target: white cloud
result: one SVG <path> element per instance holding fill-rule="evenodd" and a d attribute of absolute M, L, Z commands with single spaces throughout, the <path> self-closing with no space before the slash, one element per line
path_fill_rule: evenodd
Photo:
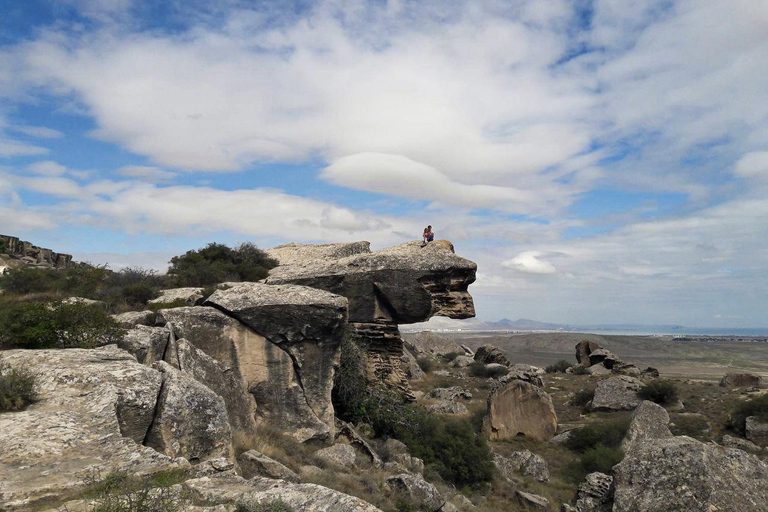
<path fill-rule="evenodd" d="M 737 161 L 734 167 L 734 173 L 739 176 L 747 178 L 754 178 L 760 180 L 764 180 L 768 179 L 768 151 L 761 151 L 747 154 Z"/>
<path fill-rule="evenodd" d="M 151 183 L 160 183 L 169 181 L 178 176 L 177 173 L 163 170 L 159 168 L 150 166 L 128 166 L 118 169 L 117 174 L 122 176 L 134 178 Z"/>
<path fill-rule="evenodd" d="M 2 132 L 0 132 L 0 157 L 12 157 L 38 155 L 47 153 L 49 149 L 24 143 L 10 139 L 2 137 Z"/>
<path fill-rule="evenodd" d="M 39 161 L 27 166 L 27 169 L 36 174 L 51 176 L 61 176 L 67 173 L 67 167 L 52 161 Z"/>
<path fill-rule="evenodd" d="M 540 251 L 527 251 L 521 253 L 512 259 L 506 260 L 501 263 L 502 266 L 508 268 L 524 273 L 533 274 L 554 274 L 557 270 L 553 264 L 545 260 L 539 259 L 546 254 Z"/>
<path fill-rule="evenodd" d="M 65 135 L 61 131 L 41 126 L 12 126 L 11 129 L 16 132 L 33 137 L 47 139 L 54 139 L 61 138 Z"/>

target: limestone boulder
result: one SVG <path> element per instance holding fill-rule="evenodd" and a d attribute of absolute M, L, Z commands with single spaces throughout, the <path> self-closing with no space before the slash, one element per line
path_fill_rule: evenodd
<path fill-rule="evenodd" d="M 587 474 L 584 482 L 579 485 L 577 493 L 576 511 L 580 512 L 611 512 L 613 504 L 613 490 L 612 486 L 613 480 L 612 476 L 597 472 Z"/>
<path fill-rule="evenodd" d="M 516 364 L 509 367 L 509 373 L 499 378 L 499 382 L 505 382 L 516 379 L 525 381 L 537 386 L 538 387 L 544 387 L 544 381 L 542 376 L 545 372 L 545 371 L 534 366 L 522 364 Z"/>
<path fill-rule="evenodd" d="M 641 371 L 641 376 L 640 374 L 641 379 L 652 379 L 659 378 L 660 374 L 658 369 L 651 367 L 647 367 L 647 368 Z"/>
<path fill-rule="evenodd" d="M 474 361 L 473 356 L 465 355 L 455 357 L 450 363 L 450 366 L 456 368 L 465 368 L 471 365 Z"/>
<path fill-rule="evenodd" d="M 259 505 L 267 505 L 279 499 L 295 511 L 308 512 L 381 512 L 378 508 L 358 498 L 315 484 L 300 484 L 266 478 L 255 477 L 249 480 L 238 476 L 223 475 L 219 476 L 206 477 L 189 480 L 175 487 L 180 496 L 186 501 L 196 506 L 208 506 L 227 505 L 227 512 L 239 508 L 252 509 Z"/>
<path fill-rule="evenodd" d="M 549 500 L 541 496 L 534 494 L 525 492 L 520 490 L 515 490 L 515 496 L 518 504 L 527 510 L 542 511 L 544 512 L 549 511 Z"/>
<path fill-rule="evenodd" d="M 284 480 L 288 482 L 298 483 L 300 479 L 296 473 L 281 463 L 255 450 L 248 450 L 240 455 L 237 459 L 242 472 L 242 476 L 247 479 L 259 476 L 268 478 Z"/>
<path fill-rule="evenodd" d="M 332 446 L 318 450 L 315 454 L 316 457 L 330 466 L 349 470 L 355 467 L 356 454 L 355 450 L 351 445 L 345 444 L 337 444 Z"/>
<path fill-rule="evenodd" d="M 383 468 L 383 462 L 376 450 L 369 444 L 363 436 L 359 433 L 349 424 L 344 422 L 340 422 L 340 426 L 337 430 L 335 439 L 337 443 L 347 443 L 355 448 L 365 457 L 370 460 L 371 464 L 376 468 Z"/>
<path fill-rule="evenodd" d="M 460 399 L 467 400 L 471 400 L 473 395 L 467 390 L 459 386 L 454 386 L 449 388 L 436 388 L 431 390 L 425 397 L 430 399 L 449 400 L 456 400 Z"/>
<path fill-rule="evenodd" d="M 486 364 L 498 364 L 509 367 L 511 364 L 505 352 L 499 348 L 492 345 L 483 345 L 477 349 L 474 356 L 474 360 Z"/>
<path fill-rule="evenodd" d="M 588 357 L 589 357 L 590 366 L 600 364 L 609 369 L 612 369 L 616 364 L 623 363 L 616 355 L 605 349 L 600 348 L 591 351 Z"/>
<path fill-rule="evenodd" d="M 419 475 L 415 475 L 406 473 L 389 477 L 386 482 L 394 491 L 403 493 L 420 504 L 423 509 L 432 512 L 438 512 L 445 503 L 445 502 L 436 487 Z"/>
<path fill-rule="evenodd" d="M 754 387 L 761 387 L 763 380 L 761 376 L 749 373 L 727 373 L 720 381 L 720 387 L 730 387 L 732 388 L 737 387 L 751 388 Z"/>
<path fill-rule="evenodd" d="M 506 478 L 514 482 L 518 479 L 518 475 L 530 476 L 540 482 L 548 482 L 550 477 L 547 462 L 540 456 L 528 450 L 513 452 L 508 458 L 494 452 L 494 464 L 499 472 Z"/>
<path fill-rule="evenodd" d="M 7 510 L 28 509 L 42 500 L 63 498 L 84 487 L 83 475 L 90 471 L 106 474 L 112 471 L 125 471 L 131 474 L 145 475 L 190 465 L 185 459 L 171 457 L 144 446 L 143 442 L 154 421 L 163 379 L 161 373 L 139 363 L 128 353 L 111 345 L 97 349 L 35 350 L 15 350 L 0 352 L 0 360 L 13 366 L 24 366 L 36 375 L 39 400 L 22 411 L 0 413 L 0 501 Z"/>
<path fill-rule="evenodd" d="M 412 381 L 419 381 L 424 379 L 426 375 L 419 365 L 415 357 L 407 349 L 403 349 L 403 354 L 400 359 L 404 367 L 404 370 L 408 379 Z"/>
<path fill-rule="evenodd" d="M 192 306 L 199 305 L 204 298 L 202 294 L 204 288 L 194 287 L 185 287 L 183 288 L 178 288 L 162 290 L 157 298 L 148 301 L 149 304 L 163 304 L 182 303 L 186 306 Z"/>
<path fill-rule="evenodd" d="M 768 421 L 761 421 L 756 417 L 752 416 L 747 418 L 746 419 L 746 438 L 756 445 L 762 447 L 768 447 Z"/>
<path fill-rule="evenodd" d="M 669 415 L 665 409 L 659 405 L 653 402 L 645 400 L 635 409 L 627 432 L 621 446 L 625 453 L 628 453 L 648 440 L 653 439 L 662 439 L 669 438 L 673 436 L 668 426 L 670 421 Z"/>
<path fill-rule="evenodd" d="M 142 325 L 138 325 L 127 330 L 125 335 L 117 343 L 118 347 L 134 355 L 138 362 L 149 365 L 164 358 L 165 351 L 170 339 L 170 333 L 168 329 L 160 327 L 153 327 Z"/>
<path fill-rule="evenodd" d="M 119 326 L 125 329 L 133 329 L 140 325 L 145 326 L 149 326 L 154 325 L 155 315 L 153 311 L 148 310 L 146 311 L 132 311 L 114 315 L 111 316 Z"/>
<path fill-rule="evenodd" d="M 492 390 L 488 397 L 487 404 L 487 412 L 484 421 L 484 428 L 488 436 L 494 440 L 514 439 L 521 435 L 542 441 L 546 441 L 552 438 L 557 430 L 557 416 L 550 396 L 541 389 L 527 382 L 519 380 L 513 380 L 498 386 Z"/>
<path fill-rule="evenodd" d="M 743 450 L 752 453 L 756 453 L 760 452 L 763 448 L 750 441 L 746 439 L 725 434 L 722 439 L 720 444 L 726 447 L 731 448 L 735 448 Z"/>
<path fill-rule="evenodd" d="M 286 244 L 274 247 L 265 251 L 268 256 L 276 260 L 279 265 L 302 265 L 311 264 L 319 260 L 333 261 L 352 256 L 370 253 L 370 243 L 365 241 L 360 242 L 346 243 L 314 244 L 304 244 L 294 243 Z"/>
<path fill-rule="evenodd" d="M 579 342 L 576 346 L 576 359 L 579 364 L 585 367 L 588 367 L 592 364 L 589 357 L 592 351 L 601 349 L 602 347 L 594 341 L 584 340 Z"/>
<path fill-rule="evenodd" d="M 592 403 L 592 410 L 607 411 L 634 410 L 642 401 L 636 394 L 644 384 L 643 382 L 635 378 L 626 376 L 617 376 L 602 381 L 597 385 Z"/>
<path fill-rule="evenodd" d="M 428 331 L 423 331 L 409 339 L 408 343 L 413 347 L 416 353 L 421 354 L 425 354 L 435 356 L 443 356 L 449 354 L 462 354 L 465 352 L 458 343 L 452 340 Z"/>
<path fill-rule="evenodd" d="M 622 462 L 614 467 L 614 512 L 709 512 L 717 510 L 731 510 L 743 512 L 753 512 L 764 511 L 768 498 L 768 465 L 756 457 L 738 449 L 726 448 L 713 444 L 705 444 L 691 438 L 682 436 L 669 438 L 647 440 L 631 451 Z"/>
<path fill-rule="evenodd" d="M 439 400 L 438 402 L 428 406 L 428 410 L 436 414 L 442 414 L 459 415 L 468 413 L 468 409 L 464 404 L 451 400 Z"/>

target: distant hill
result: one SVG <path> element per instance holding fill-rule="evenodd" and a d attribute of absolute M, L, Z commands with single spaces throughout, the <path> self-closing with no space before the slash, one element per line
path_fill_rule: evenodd
<path fill-rule="evenodd" d="M 576 325 L 551 323 L 528 319 L 511 320 L 506 318 L 496 321 L 485 321 L 478 319 L 456 320 L 434 316 L 429 322 L 400 326 L 400 330 L 404 332 L 411 332 L 425 330 L 465 331 L 554 331 L 575 332 L 596 331 L 619 332 L 663 332 L 672 333 L 686 329 L 684 326 L 672 324 L 594 324 Z"/>

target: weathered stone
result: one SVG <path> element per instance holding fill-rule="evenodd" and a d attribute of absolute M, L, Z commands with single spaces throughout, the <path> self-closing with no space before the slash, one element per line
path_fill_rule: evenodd
<path fill-rule="evenodd" d="M 419 365 L 416 359 L 407 349 L 403 349 L 403 354 L 400 359 L 404 366 L 404 370 L 408 379 L 412 381 L 419 381 L 424 379 L 426 375 Z"/>
<path fill-rule="evenodd" d="M 180 288 L 161 290 L 160 295 L 156 298 L 147 302 L 150 304 L 163 304 L 182 303 L 186 306 L 192 306 L 199 305 L 204 298 L 202 294 L 203 288 L 189 287 L 184 288 Z"/>
<path fill-rule="evenodd" d="M 487 365 L 493 363 L 502 365 L 508 367 L 512 365 L 504 351 L 497 347 L 490 345 L 483 345 L 477 349 L 474 356 L 474 360 L 477 361 L 482 362 Z"/>
<path fill-rule="evenodd" d="M 348 443 L 359 451 L 366 457 L 370 459 L 371 463 L 375 468 L 379 468 L 383 467 L 383 462 L 378 454 L 368 442 L 348 423 L 341 422 L 341 426 L 337 429 L 336 438 L 336 442 L 346 442 Z"/>
<path fill-rule="evenodd" d="M 768 422 L 764 421 L 759 421 L 755 416 L 746 417 L 746 437 L 755 444 L 761 447 L 768 447 Z"/>
<path fill-rule="evenodd" d="M 748 512 L 764 511 L 768 498 L 768 464 L 743 451 L 700 442 L 684 436 L 661 439 L 650 439 L 628 454 L 623 461 L 614 467 L 614 512 L 709 512 L 718 510 Z"/>
<path fill-rule="evenodd" d="M 443 337 L 428 331 L 422 331 L 410 339 L 408 343 L 412 346 L 418 354 L 426 354 L 436 356 L 442 356 L 453 353 L 462 355 L 464 351 L 458 343 L 453 340 Z"/>
<path fill-rule="evenodd" d="M 62 300 L 61 303 L 67 305 L 97 306 L 104 307 L 105 305 L 104 301 L 90 299 L 82 297 L 72 296 L 74 297 L 68 297 Z"/>
<path fill-rule="evenodd" d="M 509 373 L 499 378 L 499 382 L 507 382 L 516 379 L 528 382 L 538 387 L 544 387 L 544 382 L 542 375 L 546 372 L 536 367 L 523 364 L 516 364 L 509 367 Z"/>
<path fill-rule="evenodd" d="M 658 369 L 651 367 L 647 367 L 647 368 L 641 371 L 641 376 L 639 376 L 643 379 L 650 379 L 659 378 L 660 374 Z"/>
<path fill-rule="evenodd" d="M 463 350 L 465 355 L 470 357 L 474 358 L 475 353 L 476 352 L 466 345 L 462 344 L 460 346 Z"/>
<path fill-rule="evenodd" d="M 163 359 L 164 354 L 170 338 L 170 334 L 169 330 L 161 327 L 151 327 L 143 325 L 139 325 L 127 331 L 123 338 L 117 342 L 118 347 L 134 355 L 138 362 L 148 365 Z"/>
<path fill-rule="evenodd" d="M 613 477 L 599 472 L 595 472 L 587 475 L 584 482 L 578 488 L 576 508 L 578 512 L 611 512 L 613 499 L 612 487 Z"/>
<path fill-rule="evenodd" d="M 763 378 L 758 375 L 747 373 L 727 373 L 720 381 L 720 387 L 743 387 L 748 388 L 757 387 L 761 387 Z"/>
<path fill-rule="evenodd" d="M 393 490 L 407 494 L 412 499 L 416 500 L 427 510 L 437 512 L 444 505 L 445 501 L 435 486 L 425 480 L 421 476 L 404 473 L 388 478 L 386 482 Z"/>
<path fill-rule="evenodd" d="M 668 427 L 669 421 L 669 415 L 664 408 L 650 401 L 645 400 L 635 410 L 627 432 L 621 446 L 625 453 L 629 453 L 638 446 L 650 439 L 662 439 L 672 437 L 672 434 Z"/>
<path fill-rule="evenodd" d="M 55 252 L 49 249 L 36 246 L 29 242 L 20 240 L 19 238 L 6 235 L 0 235 L 0 242 L 5 248 L 6 262 L 8 266 L 15 267 L 20 265 L 31 264 L 32 266 L 54 268 L 67 268 L 71 266 L 72 260 L 72 255 Z"/>
<path fill-rule="evenodd" d="M 332 261 L 360 254 L 370 254 L 370 243 L 365 241 L 360 242 L 346 243 L 316 244 L 302 244 L 294 243 L 286 244 L 274 247 L 265 251 L 269 257 L 275 259 L 281 265 L 302 265 L 311 264 L 319 260 L 323 260 Z"/>
<path fill-rule="evenodd" d="M 248 450 L 240 455 L 237 459 L 240 466 L 243 477 L 249 479 L 258 476 L 275 479 L 279 479 L 291 482 L 298 483 L 300 480 L 297 474 L 279 462 L 255 450 Z"/>
<path fill-rule="evenodd" d="M 520 474 L 531 477 L 540 482 L 548 482 L 550 477 L 546 461 L 538 455 L 533 453 L 529 450 L 523 450 L 512 453 L 508 458 L 494 452 L 494 464 L 503 476 L 512 481 L 517 481 L 516 476 Z"/>
<path fill-rule="evenodd" d="M 464 404 L 451 400 L 440 400 L 440 401 L 429 406 L 428 410 L 436 414 L 450 414 L 455 415 L 464 414 L 468 413 L 468 409 Z"/>
<path fill-rule="evenodd" d="M 641 403 L 641 399 L 637 396 L 637 392 L 643 385 L 642 381 L 632 377 L 624 376 L 617 376 L 602 381 L 597 385 L 592 403 L 592 409 L 597 410 L 611 411 L 626 410 L 633 410 Z"/>
<path fill-rule="evenodd" d="M 458 356 L 451 361 L 450 365 L 455 368 L 464 368 L 470 366 L 474 361 L 473 356 L 465 355 L 461 355 L 463 356 Z"/>
<path fill-rule="evenodd" d="M 161 452 L 174 457 L 183 457 L 194 463 L 211 458 L 224 457 L 233 460 L 232 434 L 225 405 L 221 397 L 202 384 L 161 361 L 152 365 L 163 374 L 163 381 L 157 404 L 157 412 L 145 440 L 145 444 Z"/>
<path fill-rule="evenodd" d="M 84 486 L 83 475 L 87 472 L 125 471 L 131 474 L 142 475 L 190 465 L 183 459 L 175 459 L 141 445 L 155 417 L 162 378 L 160 373 L 137 362 L 132 355 L 113 345 L 91 350 L 77 349 L 55 350 L 15 350 L 0 352 L 0 360 L 11 365 L 26 367 L 36 375 L 39 400 L 22 411 L 0 413 L 0 501 L 7 510 L 28 509 L 41 500 L 65 497 Z"/>
<path fill-rule="evenodd" d="M 590 366 L 598 364 L 601 364 L 607 368 L 612 369 L 614 365 L 622 361 L 615 355 L 609 351 L 605 349 L 600 348 L 591 351 L 589 355 Z"/>
<path fill-rule="evenodd" d="M 454 400 L 463 399 L 468 401 L 472 399 L 472 393 L 459 386 L 455 386 L 448 388 L 436 388 L 430 391 L 425 398 L 445 400 Z"/>
<path fill-rule="evenodd" d="M 439 512 L 460 512 L 458 508 L 450 502 L 446 502 L 439 510 Z"/>
<path fill-rule="evenodd" d="M 484 423 L 485 431 L 491 439 L 499 440 L 516 438 L 521 435 L 544 441 L 551 439 L 555 435 L 557 428 L 557 418 L 551 398 L 547 393 L 532 384 L 518 380 L 514 380 L 496 387 L 489 395 L 487 411 Z"/>
<path fill-rule="evenodd" d="M 195 478 L 207 476 L 224 474 L 235 475 L 237 474 L 237 466 L 235 462 L 227 457 L 219 457 L 206 460 L 194 466 L 190 471 L 190 475 Z"/>
<path fill-rule="evenodd" d="M 576 359 L 579 364 L 585 367 L 589 367 L 591 364 L 589 356 L 592 351 L 596 350 L 601 349 L 600 345 L 595 342 L 587 340 L 584 340 L 579 342 L 576 346 Z"/>
<path fill-rule="evenodd" d="M 113 315 L 112 316 L 119 326 L 125 329 L 133 329 L 140 325 L 147 326 L 153 325 L 155 320 L 155 313 L 152 311 L 146 310 L 148 311 L 134 311 Z"/>
<path fill-rule="evenodd" d="M 181 496 L 199 506 L 212 506 L 221 504 L 245 507 L 271 503 L 279 499 L 295 511 L 308 512 L 380 512 L 378 508 L 358 498 L 315 484 L 299 484 L 258 477 L 247 480 L 237 476 L 222 475 L 188 480 L 178 486 Z"/>
<path fill-rule="evenodd" d="M 612 371 L 601 364 L 598 364 L 587 367 L 587 371 L 589 375 L 596 376 L 600 376 L 609 375 L 613 373 Z"/>
<path fill-rule="evenodd" d="M 549 501 L 545 498 L 541 496 L 517 490 L 514 493 L 519 504 L 529 510 L 549 511 Z"/>
<path fill-rule="evenodd" d="M 721 443 L 724 447 L 741 449 L 750 452 L 758 452 L 762 450 L 762 448 L 754 443 L 746 439 L 725 434 L 722 439 Z"/>
<path fill-rule="evenodd" d="M 622 362 L 615 362 L 611 370 L 614 374 L 623 375 L 634 377 L 642 377 L 642 373 L 636 365 Z"/>
<path fill-rule="evenodd" d="M 419 458 L 410 456 L 408 453 L 399 453 L 392 456 L 394 462 L 403 468 L 407 472 L 420 475 L 423 475 L 425 467 L 423 460 Z"/>
<path fill-rule="evenodd" d="M 354 448 L 347 444 L 337 444 L 332 446 L 318 450 L 315 454 L 316 457 L 330 465 L 345 469 L 351 469 L 355 467 L 356 453 Z"/>
<path fill-rule="evenodd" d="M 455 505 L 462 510 L 468 510 L 474 508 L 474 504 L 465 496 L 461 494 L 457 494 L 451 497 L 451 502 Z"/>
<path fill-rule="evenodd" d="M 398 440 L 393 438 L 389 438 L 385 441 L 383 450 L 388 455 L 386 456 L 390 458 L 395 455 L 400 454 L 409 454 L 409 450 L 405 444 Z"/>

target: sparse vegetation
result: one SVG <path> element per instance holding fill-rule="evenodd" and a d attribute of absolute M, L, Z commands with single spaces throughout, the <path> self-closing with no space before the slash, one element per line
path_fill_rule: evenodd
<path fill-rule="evenodd" d="M 30 349 L 53 348 L 92 348 L 100 345 L 114 342 L 124 333 L 102 306 L 77 303 L 64 303 L 22 302 L 3 305 L 0 309 L 0 325 L 4 326 L 0 334 L 0 348 L 26 348 Z"/>
<path fill-rule="evenodd" d="M 629 419 L 615 419 L 589 425 L 573 430 L 570 436 L 565 442 L 565 446 L 580 455 L 579 461 L 570 465 L 566 472 L 566 477 L 574 483 L 580 482 L 589 473 L 596 471 L 611 474 L 611 468 L 623 459 L 624 453 L 619 447 L 629 427 Z"/>
<path fill-rule="evenodd" d="M 643 386 L 638 392 L 638 396 L 645 400 L 649 400 L 662 405 L 670 404 L 676 402 L 678 398 L 678 393 L 676 385 L 672 382 L 668 380 L 655 379 Z"/>
<path fill-rule="evenodd" d="M 186 470 L 169 470 L 154 475 L 141 477 L 130 475 L 124 472 L 112 472 L 102 478 L 97 474 L 87 476 L 85 480 L 87 488 L 82 496 L 94 502 L 91 512 L 174 512 L 182 510 L 181 499 L 174 493 L 170 492 L 169 487 L 188 478 Z"/>
<path fill-rule="evenodd" d="M 188 305 L 184 299 L 177 299 L 171 302 L 161 302 L 149 304 L 147 305 L 147 309 L 155 313 L 163 309 L 171 309 L 175 308 L 184 307 Z"/>
<path fill-rule="evenodd" d="M 569 401 L 571 405 L 578 407 L 585 407 L 588 403 L 594 399 L 595 389 L 581 389 L 573 394 L 572 398 Z"/>
<path fill-rule="evenodd" d="M 258 503 L 254 502 L 247 502 L 239 504 L 235 512 L 294 512 L 294 509 L 280 499 L 277 499 L 267 502 Z"/>
<path fill-rule="evenodd" d="M 33 402 L 36 398 L 37 394 L 35 389 L 36 381 L 35 375 L 25 368 L 16 367 L 0 361 L 0 412 L 18 410 Z"/>
<path fill-rule="evenodd" d="M 277 265 L 277 261 L 267 256 L 265 252 L 259 249 L 253 243 L 244 243 L 233 249 L 225 245 L 216 243 L 211 243 L 202 249 L 189 251 L 183 255 L 172 257 L 168 271 L 168 276 L 175 286 L 208 286 L 227 281 L 257 281 L 266 277 L 269 270 Z"/>
<path fill-rule="evenodd" d="M 760 396 L 750 399 L 739 404 L 734 408 L 729 421 L 731 427 L 743 436 L 746 434 L 746 419 L 753 416 L 759 421 L 768 421 L 768 394 L 764 394 Z"/>
<path fill-rule="evenodd" d="M 590 373 L 587 367 L 585 367 L 581 365 L 575 365 L 573 369 L 573 373 L 576 375 L 589 375 Z"/>
<path fill-rule="evenodd" d="M 426 357 L 421 357 L 417 359 L 417 363 L 421 370 L 425 372 L 425 373 L 429 373 L 435 369 L 436 363 L 432 358 Z"/>
<path fill-rule="evenodd" d="M 557 362 L 553 364 L 546 367 L 545 369 L 546 373 L 565 373 L 567 369 L 571 367 L 571 365 L 566 359 L 562 359 Z"/>
<path fill-rule="evenodd" d="M 484 378 L 499 378 L 508 374 L 510 370 L 506 367 L 502 366 L 490 366 L 478 361 L 477 361 L 469 365 L 469 372 L 473 377 Z"/>

